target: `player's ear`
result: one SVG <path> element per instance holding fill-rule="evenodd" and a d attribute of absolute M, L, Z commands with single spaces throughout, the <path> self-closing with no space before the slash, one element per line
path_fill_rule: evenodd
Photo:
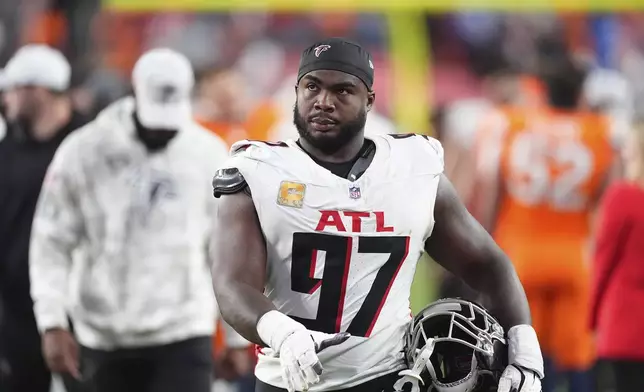
<path fill-rule="evenodd" d="M 376 95 L 374 91 L 368 91 L 367 94 L 367 106 L 366 104 L 367 112 L 368 112 L 371 110 L 375 102 Z"/>

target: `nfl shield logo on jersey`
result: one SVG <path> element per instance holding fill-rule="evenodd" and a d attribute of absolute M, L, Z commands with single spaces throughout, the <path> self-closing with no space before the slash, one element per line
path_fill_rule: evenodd
<path fill-rule="evenodd" d="M 352 199 L 359 199 L 361 196 L 361 191 L 359 187 L 355 186 L 351 186 L 349 189 L 349 197 Z"/>

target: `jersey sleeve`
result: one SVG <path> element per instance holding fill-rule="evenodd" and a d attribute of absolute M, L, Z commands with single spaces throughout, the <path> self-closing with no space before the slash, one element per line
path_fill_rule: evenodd
<path fill-rule="evenodd" d="M 444 170 L 444 151 L 440 142 L 436 139 L 426 135 L 411 133 L 405 134 L 391 134 L 384 136 L 389 142 L 393 159 L 396 163 L 398 170 L 407 170 L 418 175 L 436 175 L 441 174 Z"/>
<path fill-rule="evenodd" d="M 443 173 L 445 167 L 444 156 L 444 150 L 441 143 L 437 139 L 427 136 L 419 135 L 424 141 L 423 146 L 426 151 L 426 155 L 429 159 L 427 164 L 430 171 L 436 173 L 434 174 L 439 174 Z"/>

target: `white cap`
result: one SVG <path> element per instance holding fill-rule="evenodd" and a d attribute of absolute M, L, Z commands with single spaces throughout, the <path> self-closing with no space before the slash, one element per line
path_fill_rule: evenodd
<path fill-rule="evenodd" d="M 191 94 L 194 83 L 194 74 L 190 62 L 184 55 L 169 49 L 153 49 L 143 54 L 135 64 L 132 75 L 132 82 L 135 94 L 138 118 L 142 125 L 149 128 L 179 129 L 192 119 Z"/>
<path fill-rule="evenodd" d="M 31 44 L 21 47 L 8 62 L 4 70 L 5 83 L 8 88 L 24 86 L 36 86 L 45 88 L 56 91 L 64 91 L 68 89 L 70 85 L 71 73 L 71 66 L 67 60 L 61 52 L 46 45 L 38 44 Z"/>

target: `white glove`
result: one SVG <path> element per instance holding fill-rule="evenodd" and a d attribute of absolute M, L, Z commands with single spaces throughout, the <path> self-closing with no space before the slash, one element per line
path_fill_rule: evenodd
<path fill-rule="evenodd" d="M 509 365 L 504 371 L 499 381 L 498 392 L 542 392 L 541 381 L 536 373 L 531 370 L 521 368 L 515 365 Z"/>
<path fill-rule="evenodd" d="M 519 325 L 511 328 L 508 332 L 508 356 L 509 364 L 504 371 L 499 381 L 498 392 L 542 392 L 541 380 L 544 376 L 544 368 L 542 355 L 536 333 L 532 327 L 528 325 Z"/>
<path fill-rule="evenodd" d="M 347 333 L 329 334 L 307 330 L 304 326 L 284 314 L 277 311 L 270 311 L 262 316 L 257 325 L 258 336 L 280 357 L 282 377 L 287 387 L 288 392 L 302 391 L 307 392 L 310 386 L 319 382 L 319 375 L 323 373 L 323 368 L 316 354 L 327 347 L 339 344 L 345 341 L 351 336 Z"/>

